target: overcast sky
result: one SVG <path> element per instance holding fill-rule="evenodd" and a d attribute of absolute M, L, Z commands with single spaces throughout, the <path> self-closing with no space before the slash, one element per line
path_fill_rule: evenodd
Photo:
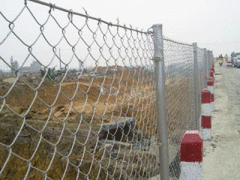
<path fill-rule="evenodd" d="M 128 25 L 130 24 L 134 27 L 142 28 L 146 29 L 154 24 L 161 23 L 163 26 L 163 32 L 165 36 L 179 41 L 188 43 L 197 42 L 200 47 L 205 47 L 213 51 L 215 56 L 219 54 L 229 54 L 233 51 L 240 51 L 240 0 L 149 0 L 145 1 L 141 0 L 123 0 L 119 1 L 107 0 L 102 0 L 98 1 L 94 0 L 71 0 L 67 1 L 63 0 L 48 0 L 48 2 L 79 12 L 83 12 L 82 6 L 84 7 L 90 15 L 113 22 L 118 22 L 115 20 L 119 17 L 120 23 Z"/>
<path fill-rule="evenodd" d="M 240 51 L 239 46 L 240 48 L 240 0 L 156 0 L 146 0 L 148 1 L 125 0 L 117 1 L 109 0 L 41 0 L 66 9 L 71 9 L 76 12 L 84 13 L 83 7 L 86 9 L 89 15 L 109 22 L 116 23 L 118 18 L 120 24 L 128 26 L 132 25 L 133 28 L 137 28 L 140 30 L 146 30 L 154 24 L 163 24 L 163 34 L 171 39 L 190 44 L 196 41 L 200 48 L 206 48 L 213 51 L 214 56 L 229 54 L 234 51 Z M 23 14 L 15 24 L 15 31 L 19 33 L 24 37 L 26 42 L 31 37 L 39 35 L 39 26 L 34 27 L 33 23 L 30 22 L 34 19 L 27 19 L 30 17 L 28 12 L 24 10 Z M 16 17 L 16 16 L 24 6 L 24 0 L 0 0 L 0 11 L 10 20 Z M 0 49 L 1 56 L 9 59 L 10 53 L 7 52 L 8 45 L 19 51 L 15 56 L 19 57 L 23 54 L 24 50 L 20 50 L 17 40 L 15 39 L 16 43 L 8 41 L 4 42 Z M 49 8 L 40 8 L 43 6 L 28 1 L 29 6 L 34 13 L 38 13 L 41 17 L 43 19 L 47 17 Z M 9 30 L 9 24 L 0 15 L 0 42 Z M 42 52 L 46 52 L 43 47 Z M 38 48 L 39 52 L 42 48 Z"/>

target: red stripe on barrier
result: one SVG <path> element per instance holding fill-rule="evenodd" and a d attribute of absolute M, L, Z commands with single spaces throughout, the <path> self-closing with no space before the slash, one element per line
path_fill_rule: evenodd
<path fill-rule="evenodd" d="M 214 66 L 211 68 L 211 72 L 212 70 L 214 74 L 215 73 Z"/>
<path fill-rule="evenodd" d="M 211 103 L 211 92 L 207 89 L 203 89 L 201 92 L 201 102 L 204 103 Z"/>
<path fill-rule="evenodd" d="M 205 129 L 206 128 L 211 129 L 211 116 L 202 116 L 201 121 L 201 127 Z"/>
<path fill-rule="evenodd" d="M 202 136 L 201 136 L 199 131 L 195 131 L 198 133 L 188 133 L 192 131 L 187 131 L 184 135 L 182 139 L 180 152 L 181 156 L 181 161 L 188 162 L 202 162 L 203 156 L 203 140 Z"/>
<path fill-rule="evenodd" d="M 210 77 L 207 82 L 207 86 L 213 86 L 214 84 L 214 79 L 211 77 Z"/>
<path fill-rule="evenodd" d="M 211 94 L 211 102 L 214 102 L 214 94 Z"/>
<path fill-rule="evenodd" d="M 213 76 L 214 72 L 212 70 L 210 73 L 210 77 L 215 77 Z"/>

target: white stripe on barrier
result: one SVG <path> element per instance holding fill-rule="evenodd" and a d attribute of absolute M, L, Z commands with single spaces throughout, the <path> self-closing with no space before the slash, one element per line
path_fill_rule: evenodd
<path fill-rule="evenodd" d="M 201 115 L 206 116 L 211 116 L 212 112 L 212 107 L 211 103 L 205 103 L 200 106 L 202 106 L 202 110 Z"/>
<path fill-rule="evenodd" d="M 214 94 L 214 86 L 207 86 L 207 89 L 212 93 L 210 94 Z M 214 103 L 213 102 L 209 103 L 211 104 L 211 112 L 215 111 L 214 110 Z"/>
<path fill-rule="evenodd" d="M 210 104 L 211 110 L 211 115 L 214 110 L 214 102 L 211 102 Z"/>
<path fill-rule="evenodd" d="M 201 180 L 203 179 L 202 164 L 203 163 L 195 162 L 181 162 L 181 180 Z"/>
<path fill-rule="evenodd" d="M 212 95 L 214 92 L 214 86 L 207 86 L 207 88 L 211 93 Z"/>
<path fill-rule="evenodd" d="M 203 136 L 203 140 L 206 140 L 211 139 L 211 129 L 205 129 L 201 128 L 201 132 Z"/>

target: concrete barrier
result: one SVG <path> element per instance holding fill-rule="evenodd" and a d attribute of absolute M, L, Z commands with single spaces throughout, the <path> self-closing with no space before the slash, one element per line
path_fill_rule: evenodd
<path fill-rule="evenodd" d="M 206 140 L 211 139 L 211 117 L 212 111 L 211 100 L 212 96 L 210 90 L 206 89 L 203 89 L 201 93 L 201 99 L 202 105 L 201 103 L 202 108 L 201 113 L 201 124 L 203 139 Z"/>
<path fill-rule="evenodd" d="M 211 70 L 210 75 L 210 77 L 214 78 L 214 72 L 215 71 Z"/>
<path fill-rule="evenodd" d="M 210 77 L 207 82 L 207 88 L 211 93 L 211 99 L 210 97 L 211 101 L 211 109 L 213 112 L 214 108 L 214 103 L 213 105 L 214 99 L 214 78 L 212 77 Z"/>
<path fill-rule="evenodd" d="M 198 130 L 193 130 L 191 131 L 187 131 L 185 132 L 181 142 L 180 152 L 181 160 L 181 180 L 202 180 L 203 178 L 203 171 L 202 167 L 203 155 L 203 138 L 201 134 Z"/>

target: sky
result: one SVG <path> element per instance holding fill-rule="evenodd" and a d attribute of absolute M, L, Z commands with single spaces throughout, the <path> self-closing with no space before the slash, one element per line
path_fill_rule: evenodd
<path fill-rule="evenodd" d="M 233 51 L 237 52 L 240 51 L 240 35 L 239 31 L 240 27 L 240 0 L 190 0 L 150 0 L 146 1 L 140 0 L 123 0 L 119 1 L 107 0 L 95 1 L 97 0 L 42 0 L 43 2 L 55 4 L 57 6 L 67 9 L 72 9 L 74 12 L 85 13 L 84 8 L 89 15 L 116 24 L 119 19 L 119 24 L 124 25 L 146 31 L 154 24 L 162 24 L 164 36 L 177 41 L 190 44 L 197 42 L 198 47 L 207 49 L 213 51 L 214 56 L 218 56 L 220 54 L 226 54 L 230 55 Z M 39 33 L 39 26 L 34 26 L 28 12 L 25 9 L 20 18 L 15 23 L 15 31 L 21 34 L 25 41 L 30 41 L 31 37 L 36 37 Z M 0 0 L 0 12 L 9 19 L 14 19 L 24 6 L 24 0 Z M 9 59 L 10 54 L 7 49 L 11 46 L 17 51 L 15 57 L 21 58 L 22 54 L 27 52 L 26 47 L 23 51 L 19 49 L 20 45 L 14 37 L 10 36 L 9 39 L 13 38 L 12 42 L 7 41 L 0 45 L 0 53 L 5 59 Z M 39 20 L 47 18 L 49 8 L 27 1 L 28 4 L 32 11 L 40 16 Z M 0 15 L 0 43 L 9 31 L 9 24 Z M 52 61 L 48 58 L 44 47 L 39 46 L 37 54 L 39 53 L 42 56 L 46 55 L 46 62 Z M 63 55 L 68 53 L 62 49 L 61 52 Z M 29 59 L 25 65 L 30 65 Z M 54 39 L 52 35 L 49 36 Z"/>
<path fill-rule="evenodd" d="M 84 12 L 82 8 L 83 6 L 90 15 L 103 19 L 110 22 L 117 22 L 116 19 L 119 18 L 121 24 L 131 25 L 140 29 L 144 28 L 146 30 L 154 24 L 163 24 L 163 34 L 168 37 L 175 40 L 187 43 L 197 42 L 199 47 L 205 47 L 208 49 L 213 51 L 215 56 L 222 54 L 229 54 L 233 51 L 240 51 L 239 46 L 240 48 L 240 1 L 238 0 L 160 0 L 150 0 L 146 1 L 140 0 L 139 1 L 133 0 L 120 0 L 122 1 L 104 0 L 99 1 L 93 0 L 72 0 L 68 1 L 62 0 L 48 0 L 53 4 L 80 12 Z"/>

